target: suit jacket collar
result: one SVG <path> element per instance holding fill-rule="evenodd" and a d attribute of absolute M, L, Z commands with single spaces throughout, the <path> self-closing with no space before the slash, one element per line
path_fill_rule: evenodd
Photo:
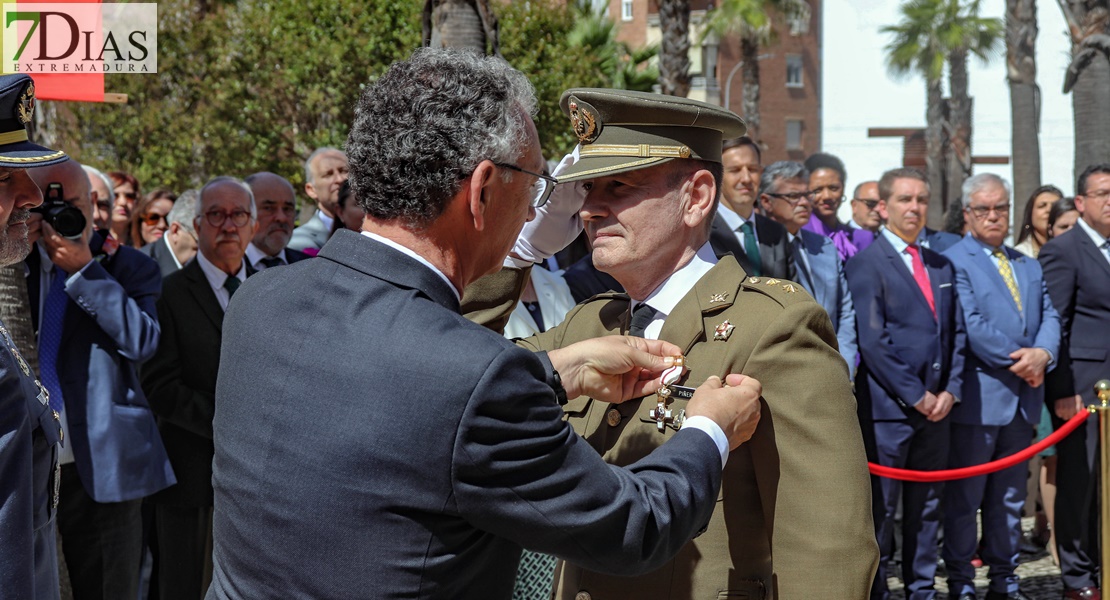
<path fill-rule="evenodd" d="M 986 250 L 993 250 L 969 234 L 956 245 L 967 252 L 971 257 L 971 259 L 992 283 L 1009 299 L 1013 310 L 1019 310 L 1005 283 L 998 268 L 988 255 Z M 1001 248 L 1009 261 L 1017 281 L 1023 300 L 1029 299 L 1031 291 L 1027 289 L 1022 289 L 1032 278 L 1027 275 L 1023 276 L 1018 270 L 1025 270 L 1023 255 L 1003 246 Z M 1021 315 L 1024 322 L 1024 309 L 1027 302 L 1023 301 Z"/>
<path fill-rule="evenodd" d="M 447 283 L 426 266 L 411 257 L 384 244 L 350 230 L 338 230 L 321 250 L 318 256 L 379 279 L 388 281 L 400 287 L 417 290 L 425 294 L 429 299 L 454 312 L 459 312 L 459 301 L 454 292 Z"/>
<path fill-rule="evenodd" d="M 181 276 L 187 280 L 189 291 L 195 301 L 217 330 L 221 330 L 224 313 L 204 272 L 197 260 L 192 260 L 180 270 Z"/>
<path fill-rule="evenodd" d="M 932 312 L 912 273 L 907 268 L 900 254 L 885 235 L 878 235 L 872 245 L 878 246 L 891 262 L 891 268 L 911 287 L 914 297 L 918 299 L 925 310 Z M 929 276 L 930 284 L 933 292 L 936 315 L 940 315 L 942 308 L 940 302 L 939 284 L 940 272 L 935 266 L 931 266 L 932 260 L 926 255 L 934 255 L 928 249 L 918 246 L 922 261 Z"/>
<path fill-rule="evenodd" d="M 1086 253 L 1088 257 L 1095 260 L 1106 274 L 1110 275 L 1110 262 L 1108 262 L 1103 250 L 1101 250 L 1092 238 L 1091 233 L 1087 231 L 1085 222 L 1081 226 L 1082 216 L 1072 230 L 1063 235 L 1075 235 L 1078 244 L 1082 250 L 1081 251 Z"/>

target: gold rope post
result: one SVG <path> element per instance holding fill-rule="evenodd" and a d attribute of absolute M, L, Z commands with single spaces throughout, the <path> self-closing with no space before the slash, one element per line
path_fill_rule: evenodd
<path fill-rule="evenodd" d="M 1093 388 L 1101 404 L 1089 406 L 1090 411 L 1099 413 L 1101 501 L 1100 513 L 1101 517 L 1101 553 L 1102 557 L 1101 582 L 1102 597 L 1110 598 L 1110 479 L 1107 475 L 1110 471 L 1110 380 L 1099 380 Z"/>

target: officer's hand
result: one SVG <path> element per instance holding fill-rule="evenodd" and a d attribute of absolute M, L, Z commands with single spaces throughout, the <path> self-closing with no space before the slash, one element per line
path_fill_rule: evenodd
<path fill-rule="evenodd" d="M 570 244 L 579 236 L 583 228 L 582 222 L 579 212 L 585 200 L 585 193 L 580 181 L 556 185 L 552 194 L 545 205 L 536 209 L 535 218 L 525 224 L 511 252 L 513 257 L 533 262 L 542 262 Z M 552 173 L 555 177 L 577 162 L 580 156 L 577 146 L 570 154 L 566 155 Z"/>
<path fill-rule="evenodd" d="M 89 230 L 84 231 L 79 239 L 73 240 L 63 237 L 48 223 L 44 221 L 41 224 L 41 239 L 51 261 L 59 268 L 69 274 L 79 271 L 92 261 L 92 255 L 88 245 Z"/>
<path fill-rule="evenodd" d="M 649 340 L 637 337 L 613 335 L 583 341 L 549 352 L 548 357 L 559 374 L 569 399 L 584 395 L 610 403 L 617 403 L 655 393 L 660 388 L 659 375 L 673 365 L 675 356 L 681 355 L 681 349 L 676 345 L 660 340 Z"/>
<path fill-rule="evenodd" d="M 1075 395 L 1062 398 L 1055 400 L 1055 413 L 1057 417 L 1063 420 L 1069 420 L 1084 409 L 1083 401 L 1080 395 Z"/>
<path fill-rule="evenodd" d="M 753 378 L 738 374 L 731 374 L 726 376 L 726 381 L 730 387 L 724 387 L 720 379 L 714 375 L 699 387 L 685 409 L 687 418 L 694 416 L 707 416 L 721 427 L 729 441 L 729 447 L 732 451 L 752 437 L 760 419 L 762 384 Z"/>

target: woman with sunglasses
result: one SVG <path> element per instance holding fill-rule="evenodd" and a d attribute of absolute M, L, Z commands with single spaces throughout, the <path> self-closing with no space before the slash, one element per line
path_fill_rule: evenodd
<path fill-rule="evenodd" d="M 140 182 L 130 173 L 119 171 L 112 171 L 108 175 L 113 185 L 113 192 L 115 196 L 112 211 L 109 231 L 109 235 L 121 244 L 131 245 L 130 233 L 132 212 L 136 202 L 140 197 Z"/>
<path fill-rule="evenodd" d="M 129 237 L 134 247 L 139 248 L 161 239 L 169 226 L 167 217 L 177 197 L 171 190 L 160 188 L 152 191 L 143 198 L 132 210 L 132 217 L 129 230 Z"/>
<path fill-rule="evenodd" d="M 812 196 L 812 216 L 804 228 L 811 231 L 832 239 L 837 250 L 839 259 L 843 262 L 855 255 L 860 250 L 852 241 L 852 230 L 838 219 L 837 212 L 844 200 L 846 180 L 846 172 L 842 161 L 834 155 L 823 153 L 814 153 L 804 163 L 810 174 L 809 185 Z"/>

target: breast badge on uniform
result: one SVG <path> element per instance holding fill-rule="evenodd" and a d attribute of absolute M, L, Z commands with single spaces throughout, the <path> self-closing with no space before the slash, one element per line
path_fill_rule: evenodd
<path fill-rule="evenodd" d="M 723 322 L 715 327 L 713 341 L 727 341 L 736 327 L 727 319 Z"/>

